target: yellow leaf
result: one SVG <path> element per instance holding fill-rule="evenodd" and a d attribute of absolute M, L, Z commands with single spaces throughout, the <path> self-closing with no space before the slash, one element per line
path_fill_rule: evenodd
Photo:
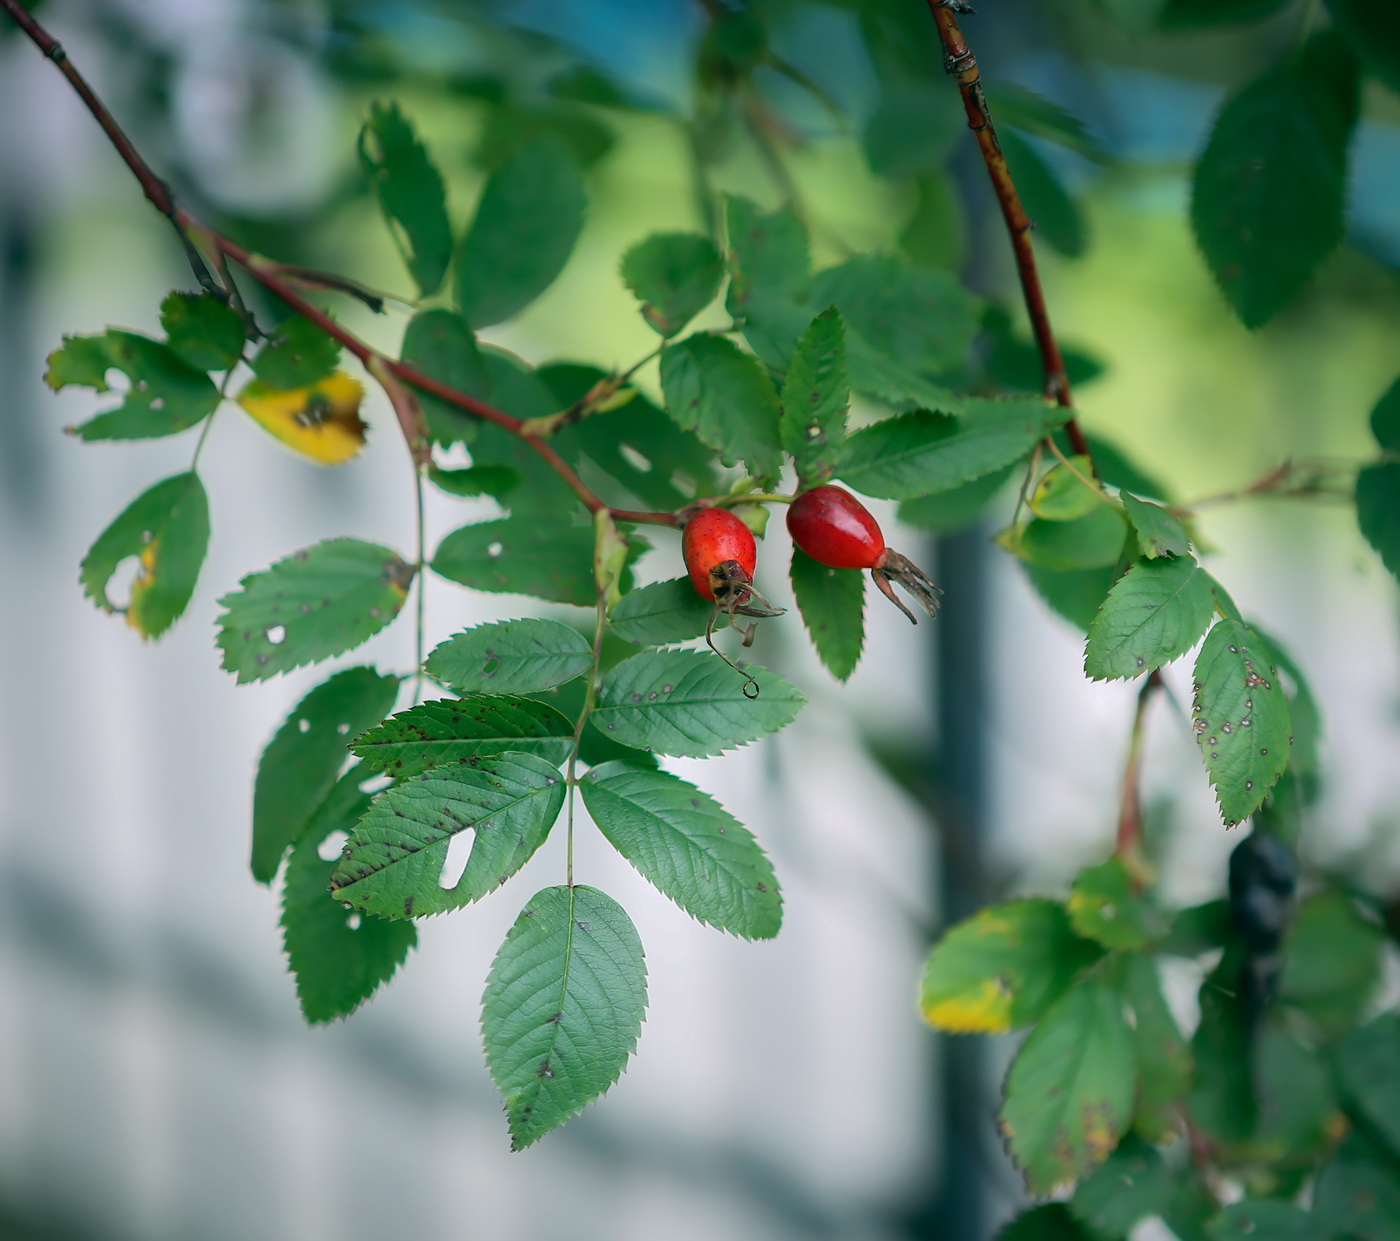
<path fill-rule="evenodd" d="M 923 1010 L 924 1019 L 938 1029 L 956 1033 L 999 1033 L 1011 1029 L 1012 1004 L 1014 996 L 1005 979 L 999 977 L 988 979 L 962 994 L 928 1005 Z"/>
<path fill-rule="evenodd" d="M 275 390 L 260 380 L 253 380 L 242 389 L 237 398 L 238 402 L 255 421 L 276 438 L 301 455 L 328 466 L 343 464 L 357 455 L 364 444 L 367 428 L 357 412 L 365 390 L 360 383 L 345 373 L 337 371 L 309 386 L 288 390 Z"/>

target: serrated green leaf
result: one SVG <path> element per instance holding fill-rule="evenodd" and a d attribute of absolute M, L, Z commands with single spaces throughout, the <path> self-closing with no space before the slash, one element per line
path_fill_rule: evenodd
<path fill-rule="evenodd" d="M 401 345 L 401 359 L 426 376 L 483 401 L 492 396 L 493 380 L 487 361 L 479 349 L 474 335 L 461 315 L 454 311 L 439 307 L 421 311 L 408 322 Z M 476 417 L 422 390 L 414 389 L 427 423 L 432 440 L 444 446 L 459 441 L 470 445 L 476 438 L 480 423 Z"/>
<path fill-rule="evenodd" d="M 251 867 L 255 880 L 270 884 L 287 848 L 299 838 L 316 809 L 326 800 L 349 756 L 350 740 L 392 711 L 400 682 L 396 676 L 381 676 L 370 667 L 354 667 L 340 671 L 305 695 L 284 721 L 263 752 L 259 761 L 253 797 Z"/>
<path fill-rule="evenodd" d="M 1016 468 L 1013 463 L 960 487 L 901 503 L 897 517 L 901 523 L 937 533 L 954 533 L 975 524 L 983 515 Z"/>
<path fill-rule="evenodd" d="M 355 736 L 349 748 L 364 761 L 365 770 L 380 770 L 397 779 L 405 779 L 437 766 L 446 779 L 449 771 L 462 766 L 479 766 L 479 760 L 509 752 L 528 753 L 555 764 L 565 761 L 571 748 L 573 723 L 553 707 L 532 699 L 503 694 L 428 701 L 410 708 Z"/>
<path fill-rule="evenodd" d="M 1339 1038 L 1355 1026 L 1375 992 L 1381 976 L 1381 950 L 1386 937 L 1382 928 L 1362 917 L 1350 897 L 1337 890 L 1326 890 L 1304 900 L 1286 943 L 1284 966 L 1279 985 L 1280 999 L 1306 1010 L 1326 1038 Z"/>
<path fill-rule="evenodd" d="M 1359 77 L 1355 60 L 1334 28 L 1312 36 L 1301 55 L 1290 54 L 1231 98 L 1220 113 L 1194 176 L 1191 216 L 1198 244 L 1228 301 L 1247 328 L 1258 328 L 1301 289 L 1318 265 L 1335 247 L 1343 235 L 1348 148 L 1359 110 Z"/>
<path fill-rule="evenodd" d="M 1315 1183 L 1312 1212 L 1327 1237 L 1364 1238 L 1368 1241 L 1393 1241 L 1400 1236 L 1400 1165 L 1363 1132 L 1353 1131 L 1344 1140 L 1331 1160 L 1321 1168 Z"/>
<path fill-rule="evenodd" d="M 1069 1207 L 1095 1241 L 1125 1241 L 1132 1229 L 1142 1220 L 1160 1213 L 1172 1190 L 1171 1175 L 1158 1152 L 1139 1138 L 1129 1133 L 1101 1166 L 1077 1187 Z"/>
<path fill-rule="evenodd" d="M 1034 397 L 1003 400 L 968 398 L 963 417 L 921 411 L 904 414 L 850 434 L 837 476 L 864 494 L 881 498 L 910 499 L 953 489 L 1002 468 L 1023 456 L 1036 442 L 1067 419 L 1068 412 Z"/>
<path fill-rule="evenodd" d="M 776 477 L 781 465 L 780 408 L 777 394 L 758 362 L 725 338 L 704 333 L 698 333 L 666 347 L 660 358 L 660 376 L 669 414 L 683 429 L 690 430 L 727 460 L 743 460 L 754 477 Z"/>
<path fill-rule="evenodd" d="M 292 315 L 276 326 L 263 346 L 251 359 L 250 364 L 255 374 L 270 388 L 283 391 L 305 387 L 326 378 L 337 367 L 341 346 L 318 326 L 300 315 Z"/>
<path fill-rule="evenodd" d="M 1288 763 L 1291 740 L 1291 727 L 1287 698 L 1262 644 L 1256 643 L 1251 629 L 1236 620 L 1219 620 L 1210 631 L 1196 660 L 1194 678 L 1193 725 L 1226 825 L 1234 825 L 1255 812 Z"/>
<path fill-rule="evenodd" d="M 219 406 L 219 391 L 204 371 L 194 368 L 169 346 L 137 334 L 112 328 L 102 337 L 65 337 L 63 347 L 49 356 L 45 380 L 55 392 L 71 384 L 93 387 L 99 392 L 109 390 L 104 376 L 109 369 L 118 369 L 129 378 L 129 386 L 121 405 L 69 430 L 84 441 L 156 438 L 178 433 L 199 423 Z"/>
<path fill-rule="evenodd" d="M 846 420 L 850 399 L 845 363 L 844 327 L 839 311 L 832 306 L 816 317 L 799 343 L 790 363 L 781 396 L 781 438 L 784 449 L 793 457 L 801 488 L 826 482 L 840 461 L 846 437 Z"/>
<path fill-rule="evenodd" d="M 821 564 L 794 545 L 790 576 L 796 602 L 806 627 L 821 660 L 838 680 L 846 681 L 855 669 L 862 653 L 864 637 L 863 614 L 865 581 L 861 571 L 853 569 L 834 569 Z"/>
<path fill-rule="evenodd" d="M 1049 521 L 1037 518 L 1028 523 L 1017 538 L 1013 532 L 1007 533 L 1008 547 L 1022 559 L 1049 569 L 1061 570 L 1091 569 L 1115 564 L 1119 560 L 1130 531 L 1122 512 L 1112 505 L 1101 503 L 1084 516 L 1070 521 Z"/>
<path fill-rule="evenodd" d="M 204 371 L 225 371 L 237 364 L 245 344 L 245 325 L 240 315 L 227 304 L 211 294 L 171 291 L 161 303 L 160 320 L 170 348 L 192 367 Z"/>
<path fill-rule="evenodd" d="M 1393 1158 L 1400 1159 L 1400 1015 L 1389 1011 L 1351 1032 L 1338 1046 L 1333 1060 L 1341 1090 L 1350 1108 L 1363 1117 L 1375 1134 L 1384 1142 Z"/>
<path fill-rule="evenodd" d="M 920 1007 L 925 1020 L 937 1028 L 954 1033 L 999 1033 L 1036 1022 L 1071 985 L 1077 973 L 1103 955 L 1100 946 L 1074 935 L 1062 906 L 1050 900 L 1017 900 L 983 910 L 947 931 L 933 948 L 925 966 L 920 989 Z"/>
<path fill-rule="evenodd" d="M 447 270 L 453 247 L 443 179 L 410 121 L 403 115 L 395 101 L 386 106 L 376 101 L 371 104 L 370 115 L 360 131 L 358 146 L 361 168 L 374 193 L 404 261 L 424 297 L 437 291 Z"/>
<path fill-rule="evenodd" d="M 519 870 L 543 843 L 563 806 L 566 787 L 557 766 L 534 754 L 511 752 L 442 770 L 430 770 L 383 792 L 356 826 L 331 879 L 332 894 L 358 909 L 393 919 L 425 916 L 459 908 L 488 894 Z M 439 882 L 452 838 L 469 829 L 474 835 L 470 856 L 457 883 L 449 889 Z"/>
<path fill-rule="evenodd" d="M 519 473 L 510 467 L 489 465 L 450 469 L 446 469 L 430 464 L 427 473 L 429 481 L 446 493 L 465 498 L 489 495 L 502 502 L 523 481 Z"/>
<path fill-rule="evenodd" d="M 1298 1207 L 1275 1199 L 1247 1198 L 1226 1207 L 1220 1215 L 1206 1224 L 1206 1232 L 1211 1241 L 1238 1241 L 1247 1237 L 1251 1241 L 1326 1241 L 1316 1218 Z"/>
<path fill-rule="evenodd" d="M 1037 241 L 1042 239 L 1060 254 L 1070 258 L 1081 258 L 1088 246 L 1086 224 L 1079 208 L 1052 167 L 1031 144 L 1009 127 L 998 129 L 998 138 L 1027 216 L 1035 227 Z"/>
<path fill-rule="evenodd" d="M 807 700 L 778 675 L 756 667 L 746 669 L 758 681 L 759 693 L 755 699 L 744 696 L 745 678 L 713 654 L 684 650 L 647 651 L 621 662 L 604 677 L 590 723 L 604 735 L 628 745 L 666 755 L 693 757 L 717 755 L 787 726 Z"/>
<path fill-rule="evenodd" d="M 1363 535 L 1380 556 L 1386 568 L 1400 579 L 1400 462 L 1388 462 L 1364 467 L 1357 477 L 1355 495 L 1358 525 Z"/>
<path fill-rule="evenodd" d="M 724 271 L 723 260 L 709 239 L 693 233 L 658 233 L 631 247 L 622 257 L 621 272 L 623 281 L 642 304 L 642 314 L 647 323 L 663 337 L 669 338 L 679 331 L 716 297 Z"/>
<path fill-rule="evenodd" d="M 731 277 L 725 307 L 735 319 L 741 320 L 758 308 L 774 302 L 794 307 L 805 301 L 811 282 L 811 263 L 806 232 L 790 208 L 786 206 L 765 214 L 750 199 L 731 195 L 726 202 L 726 219 Z"/>
<path fill-rule="evenodd" d="M 284 947 L 296 984 L 303 1015 L 310 1024 L 321 1024 L 349 1015 L 392 977 L 418 940 L 412 923 L 396 923 L 367 914 L 349 914 L 327 891 L 336 863 L 322 860 L 317 849 L 333 832 L 352 831 L 358 818 L 368 810 L 372 799 L 357 788 L 363 773 L 352 770 L 333 787 L 294 847 L 284 881 L 281 921 Z"/>
<path fill-rule="evenodd" d="M 511 929 L 494 960 L 483 999 L 482 1023 L 488 1068 L 507 1108 L 513 1149 L 523 1149 L 577 1113 L 617 1081 L 635 1047 L 646 1005 L 646 972 L 641 941 L 623 908 L 598 889 L 582 885 L 545 889 L 533 896 Z"/>
<path fill-rule="evenodd" d="M 625 594 L 612 613 L 609 632 L 627 642 L 649 646 L 682 642 L 702 636 L 715 610 L 714 605 L 700 597 L 687 576 L 644 586 Z M 728 623 L 722 615 L 716 623 L 716 629 Z"/>
<path fill-rule="evenodd" d="M 128 623 L 147 640 L 161 635 L 184 611 L 192 595 L 207 548 L 210 530 L 207 494 L 197 474 L 190 471 L 157 483 L 132 502 L 97 538 L 80 565 L 80 579 L 85 595 L 106 611 L 124 611 Z M 106 589 L 121 562 L 134 555 L 138 560 L 138 573 L 131 586 L 128 604 L 123 608 L 109 600 Z"/>
<path fill-rule="evenodd" d="M 1034 587 L 1052 610 L 1082 630 L 1087 631 L 1092 624 L 1115 581 L 1114 566 L 1106 565 L 1091 569 L 1073 570 L 1056 570 L 1033 564 L 1021 562 Z"/>
<path fill-rule="evenodd" d="M 594 766 L 611 761 L 624 761 L 636 766 L 659 767 L 656 755 L 648 751 L 621 744 L 596 730 L 585 728 L 579 740 L 579 759 L 586 766 Z M 586 681 L 581 679 L 530 696 L 555 708 L 572 720 L 576 720 L 581 712 L 586 693 Z M 605 653 L 610 643 L 605 636 Z"/>
<path fill-rule="evenodd" d="M 1151 671 L 1184 655 L 1206 631 L 1216 610 L 1209 577 L 1188 554 L 1168 558 L 1137 561 L 1112 588 L 1089 628 L 1085 654 L 1085 673 L 1092 679 L 1129 679 Z"/>
<path fill-rule="evenodd" d="M 1092 459 L 1085 455 L 1075 455 L 1069 459 L 1069 464 L 1062 462 L 1054 464 L 1040 479 L 1028 498 L 1028 505 L 1036 516 L 1051 521 L 1070 521 L 1090 513 L 1103 502 L 1100 496 L 1086 485 L 1079 475 L 1089 479 L 1093 477 Z"/>
<path fill-rule="evenodd" d="M 223 652 L 222 668 L 235 673 L 240 684 L 272 676 L 352 650 L 393 621 L 403 604 L 416 570 L 390 549 L 350 538 L 329 539 L 277 561 L 267 570 L 243 577 L 239 589 L 222 597 L 217 644 Z"/>
<path fill-rule="evenodd" d="M 583 223 L 586 201 L 582 179 L 574 156 L 556 140 L 546 139 L 527 145 L 495 171 L 486 186 L 471 225 L 457 249 L 455 271 L 455 305 L 475 330 L 510 318 L 536 299 L 556 279 L 570 256 Z"/>
<path fill-rule="evenodd" d="M 523 619 L 483 625 L 456 634 L 435 648 L 425 663 L 428 673 L 460 693 L 496 693 L 527 694 L 562 684 L 584 674 L 592 664 L 591 644 L 576 630 L 559 622 L 545 619 Z"/>
<path fill-rule="evenodd" d="M 1025 1211 L 1010 1222 L 997 1234 L 996 1241 L 1090 1241 L 1089 1236 L 1063 1202 L 1052 1202 Z"/>
<path fill-rule="evenodd" d="M 1168 1143 L 1181 1130 L 1181 1101 L 1190 1087 L 1195 1070 L 1190 1047 L 1180 1031 L 1163 994 L 1156 960 L 1145 953 L 1134 953 L 1123 958 L 1122 991 L 1134 1014 L 1134 1034 L 1139 1072 L 1139 1086 L 1134 1126 L 1137 1133 L 1151 1143 Z"/>
<path fill-rule="evenodd" d="M 1338 28 L 1368 70 L 1394 91 L 1400 92 L 1400 13 L 1385 0 L 1329 0 L 1328 7 Z"/>
<path fill-rule="evenodd" d="M 579 784 L 584 803 L 599 830 L 650 883 L 703 923 L 748 939 L 768 939 L 778 934 L 783 903 L 771 863 L 750 832 L 707 794 L 672 774 L 611 761 L 592 769 Z"/>
<path fill-rule="evenodd" d="M 1007 1075 L 1000 1121 L 1009 1150 L 1033 1194 L 1050 1194 L 1078 1182 L 1105 1160 L 1131 1123 L 1136 1080 L 1135 1048 L 1119 995 L 1104 983 L 1091 978 L 1074 987 L 1052 1006 L 1019 1051 Z"/>
<path fill-rule="evenodd" d="M 1151 560 L 1166 556 L 1184 556 L 1190 549 L 1189 535 L 1184 525 L 1164 507 L 1138 498 L 1127 491 L 1121 491 L 1119 497 L 1136 532 L 1139 548 L 1143 556 Z"/>
<path fill-rule="evenodd" d="M 1066 906 L 1072 929 L 1081 937 L 1093 940 L 1111 951 L 1138 952 L 1166 930 L 1166 920 L 1148 895 L 1136 889 L 1124 863 L 1116 855 L 1101 864 L 1082 871 L 1074 880 Z"/>
<path fill-rule="evenodd" d="M 966 412 L 970 399 L 959 395 L 902 363 L 882 354 L 863 337 L 848 326 L 846 337 L 848 375 L 852 389 L 859 395 L 901 411 L 913 409 L 932 410 L 958 415 Z M 792 347 L 786 351 L 789 357 L 795 347 L 797 339 L 794 335 Z"/>

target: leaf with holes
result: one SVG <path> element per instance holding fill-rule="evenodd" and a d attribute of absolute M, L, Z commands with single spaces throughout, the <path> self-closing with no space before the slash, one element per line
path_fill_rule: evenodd
<path fill-rule="evenodd" d="M 338 655 L 359 645 L 396 619 L 416 570 L 390 549 L 349 538 L 326 540 L 276 562 L 267 570 L 244 577 L 238 590 L 222 597 L 217 644 L 223 652 L 222 668 L 236 674 L 239 684 L 263 679 Z"/>
<path fill-rule="evenodd" d="M 410 320 L 404 334 L 400 349 L 402 361 L 424 375 L 470 396 L 483 400 L 492 396 L 493 380 L 487 360 L 479 349 L 474 334 L 460 314 L 445 308 L 438 307 L 420 311 Z M 433 440 L 444 445 L 460 442 L 470 444 L 475 440 L 480 423 L 477 417 L 421 389 L 414 388 Z"/>
<path fill-rule="evenodd" d="M 1209 576 L 1188 554 L 1136 562 L 1111 589 L 1088 630 L 1084 664 L 1086 675 L 1093 679 L 1128 679 L 1151 671 L 1184 655 L 1206 630 L 1215 611 Z"/>
<path fill-rule="evenodd" d="M 435 648 L 426 662 L 427 672 L 459 693 L 497 693 L 528 694 L 562 684 L 584 674 L 592 664 L 591 645 L 578 631 L 556 621 L 541 619 L 523 619 L 478 626 L 455 635 Z"/>
<path fill-rule="evenodd" d="M 703 636 L 715 609 L 714 604 L 701 598 L 687 576 L 651 584 L 626 593 L 611 613 L 609 633 L 630 643 L 649 646 L 681 642 Z M 727 624 L 727 619 L 722 614 L 715 623 L 716 630 Z"/>
<path fill-rule="evenodd" d="M 754 477 L 776 477 L 781 467 L 780 407 L 776 391 L 759 363 L 723 337 L 699 333 L 666 347 L 660 358 L 660 378 L 671 418 L 729 461 L 742 459 Z"/>
<path fill-rule="evenodd" d="M 957 417 L 939 413 L 917 412 L 901 415 L 850 434 L 836 475 L 861 493 L 882 498 L 910 499 L 956 488 L 1004 467 L 1020 458 L 1051 430 L 1066 421 L 1069 412 L 1032 397 L 1001 400 L 968 398 L 964 415 Z"/>
<path fill-rule="evenodd" d="M 756 667 L 747 670 L 759 686 L 756 698 L 743 694 L 748 681 L 714 654 L 683 650 L 662 650 L 638 654 L 617 665 L 604 678 L 590 723 L 604 735 L 628 745 L 666 755 L 696 757 L 713 756 L 777 731 L 792 721 L 805 703 L 804 697 L 778 675 Z"/>
<path fill-rule="evenodd" d="M 533 896 L 507 935 L 494 960 L 483 999 L 482 1022 L 488 1068 L 506 1106 L 513 1150 L 523 1149 L 580 1111 L 618 1080 L 637 1042 L 646 1005 L 646 972 L 641 941 L 623 908 L 599 890 L 582 885 L 544 889 Z"/>
<path fill-rule="evenodd" d="M 292 315 L 275 326 L 264 345 L 252 358 L 250 364 L 255 374 L 269 389 L 284 391 L 306 387 L 326 378 L 335 370 L 340 356 L 341 346 L 316 324 L 299 315 Z"/>
<path fill-rule="evenodd" d="M 364 760 L 365 769 L 378 770 L 401 780 L 437 766 L 444 774 L 463 765 L 476 766 L 479 759 L 512 751 L 536 755 L 556 765 L 568 758 L 573 730 L 572 722 L 552 706 L 535 700 L 505 694 L 434 700 L 417 705 L 354 737 L 351 751 Z"/>
<path fill-rule="evenodd" d="M 545 840 L 563 805 L 566 787 L 557 766 L 535 755 L 514 751 L 443 770 L 430 770 L 383 792 L 355 828 L 331 879 L 332 894 L 361 911 L 395 919 L 426 916 L 459 908 L 490 893 L 523 866 Z M 452 840 L 467 829 L 474 833 L 470 855 L 456 885 L 444 887 L 441 880 Z"/>
<path fill-rule="evenodd" d="M 650 883 L 703 923 L 748 939 L 768 939 L 778 934 L 783 903 L 771 863 L 750 832 L 704 792 L 673 775 L 620 762 L 609 762 L 594 768 L 579 782 L 584 802 L 598 829 Z"/>
<path fill-rule="evenodd" d="M 464 498 L 470 498 L 488 495 L 502 502 L 522 481 L 520 474 L 510 467 L 485 465 L 453 469 L 445 469 L 430 463 L 427 472 L 429 481 L 446 493 Z"/>
<path fill-rule="evenodd" d="M 210 530 L 207 494 L 198 475 L 192 472 L 174 476 L 153 486 L 129 505 L 97 538 L 80 565 L 80 581 L 86 595 L 105 611 L 124 611 L 128 623 L 146 639 L 158 637 L 183 613 L 193 593 L 207 548 Z M 106 590 L 119 565 L 129 557 L 137 557 L 138 568 L 125 609 L 110 601 Z"/>
<path fill-rule="evenodd" d="M 1136 1060 L 1132 1031 L 1125 1018 L 1121 997 L 1105 983 L 1091 978 L 1074 987 L 1051 1007 L 1018 1052 L 1007 1075 L 999 1121 L 1010 1152 L 1032 1194 L 1047 1195 L 1077 1183 L 1107 1158 L 1131 1123 L 1136 1082 Z"/>
<path fill-rule="evenodd" d="M 693 233 L 658 233 L 631 247 L 622 258 L 621 269 L 622 279 L 642 304 L 642 314 L 647 323 L 663 337 L 669 338 L 679 331 L 715 298 L 724 272 L 723 261 L 708 238 Z"/>
<path fill-rule="evenodd" d="M 1114 951 L 1139 952 L 1166 930 L 1166 920 L 1148 894 L 1137 890 L 1127 869 L 1121 859 L 1115 856 L 1101 864 L 1082 871 L 1074 880 L 1066 906 L 1074 933 Z"/>
<path fill-rule="evenodd" d="M 816 317 L 802 338 L 791 361 L 781 396 L 781 436 L 784 449 L 793 457 L 801 488 L 813 486 L 828 480 L 841 460 L 846 436 L 846 419 L 851 396 L 846 376 L 844 327 L 839 310 L 832 306 Z"/>
<path fill-rule="evenodd" d="M 983 910 L 947 931 L 930 952 L 920 986 L 920 1007 L 925 1020 L 935 1027 L 952 1033 L 1000 1033 L 1035 1022 L 1070 986 L 1078 973 L 1103 955 L 1100 946 L 1075 935 L 1062 907 L 1053 901 L 1034 899 L 1009 902 Z"/>
<path fill-rule="evenodd" d="M 358 147 L 361 168 L 373 191 L 403 259 L 424 297 L 437 292 L 450 261 L 453 245 L 443 178 L 413 127 L 394 101 L 387 106 L 372 102 L 369 117 L 360 131 Z"/>
<path fill-rule="evenodd" d="M 1198 244 L 1227 299 L 1246 328 L 1259 328 L 1298 292 L 1343 236 L 1348 151 L 1359 110 L 1359 76 L 1355 59 L 1335 28 L 1311 36 L 1300 55 L 1290 54 L 1234 95 L 1221 111 L 1195 173 L 1190 215 Z"/>
<path fill-rule="evenodd" d="M 399 684 L 397 676 L 380 676 L 369 666 L 341 670 L 305 695 L 288 716 L 264 750 L 258 765 L 253 798 L 251 870 L 257 881 L 270 883 L 286 850 L 300 836 L 309 819 L 326 798 L 348 758 L 350 741 L 392 711 Z"/>
<path fill-rule="evenodd" d="M 1380 556 L 1386 568 L 1400 579 L 1400 461 L 1365 466 L 1358 475 L 1355 491 L 1358 525 L 1363 535 Z"/>
<path fill-rule="evenodd" d="M 861 656 L 864 641 L 863 612 L 865 581 L 860 570 L 831 568 L 821 564 L 794 545 L 790 574 L 795 600 L 818 655 L 831 673 L 840 681 L 848 680 Z"/>
<path fill-rule="evenodd" d="M 103 336 L 64 337 L 63 347 L 49 355 L 45 381 L 56 392 L 72 384 L 109 392 L 105 376 L 110 369 L 120 370 L 130 382 L 121 405 L 68 430 L 83 441 L 144 439 L 173 435 L 197 424 L 216 409 L 220 399 L 218 389 L 204 371 L 194 367 L 169 346 L 137 334 L 110 327 Z"/>
<path fill-rule="evenodd" d="M 1287 765 L 1291 744 L 1291 724 L 1287 699 L 1263 644 L 1257 643 L 1250 628 L 1237 620 L 1221 620 L 1211 629 L 1196 660 L 1194 676 L 1193 726 L 1226 824 L 1232 826 L 1255 812 Z"/>
<path fill-rule="evenodd" d="M 1133 953 L 1122 958 L 1121 990 L 1134 1015 L 1134 1033 L 1139 1071 L 1139 1089 L 1133 1128 L 1147 1141 L 1166 1144 L 1182 1130 L 1181 1102 L 1192 1083 L 1195 1063 L 1189 1045 L 1179 1029 L 1164 996 L 1155 959 L 1146 953 Z"/>
<path fill-rule="evenodd" d="M 366 914 L 350 913 L 326 891 L 337 862 L 322 860 L 317 849 L 331 836 L 341 831 L 349 833 L 371 804 L 371 798 L 357 788 L 365 773 L 353 769 L 333 787 L 304 830 L 291 855 L 284 883 L 281 922 L 283 942 L 305 1020 L 314 1025 L 349 1015 L 394 975 L 418 940 L 412 923 L 394 922 Z"/>
<path fill-rule="evenodd" d="M 1184 525 L 1165 507 L 1139 498 L 1126 491 L 1121 491 L 1119 497 L 1135 530 L 1142 557 L 1152 560 L 1165 556 L 1184 556 L 1190 549 L 1189 535 Z"/>
<path fill-rule="evenodd" d="M 268 433 L 295 452 L 320 464 L 331 466 L 342 464 L 356 457 L 364 445 L 368 428 L 358 413 L 365 390 L 359 382 L 343 372 L 336 371 L 305 387 L 282 391 L 273 389 L 261 380 L 253 379 L 237 395 L 237 403 Z"/>
<path fill-rule="evenodd" d="M 506 320 L 525 308 L 552 284 L 567 262 L 583 224 L 586 202 L 582 178 L 575 158 L 560 142 L 545 138 L 524 147 L 493 173 L 483 192 L 473 220 L 456 253 L 455 298 L 458 309 L 471 327 L 478 329 Z"/>
<path fill-rule="evenodd" d="M 161 302 L 160 319 L 170 348 L 192 367 L 204 371 L 225 371 L 237 364 L 245 344 L 245 325 L 239 314 L 223 301 L 207 292 L 198 294 L 173 291 Z"/>

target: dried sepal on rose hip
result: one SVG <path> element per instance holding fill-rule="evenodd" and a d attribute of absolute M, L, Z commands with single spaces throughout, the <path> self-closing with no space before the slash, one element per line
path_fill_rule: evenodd
<path fill-rule="evenodd" d="M 721 612 L 728 616 L 732 625 L 736 614 L 759 619 L 783 615 L 785 609 L 774 607 L 753 585 L 753 575 L 756 565 L 756 547 L 753 534 L 745 523 L 727 510 L 706 507 L 694 514 L 686 523 L 682 537 L 683 558 L 693 585 L 698 594 L 716 605 L 706 628 L 706 640 L 711 649 L 746 677 L 744 692 L 749 698 L 758 696 L 758 682 L 721 653 L 713 642 L 713 627 Z M 742 645 L 747 648 L 752 642 L 757 619 L 745 630 Z"/>
<path fill-rule="evenodd" d="M 794 500 L 787 511 L 787 526 L 797 547 L 819 563 L 832 568 L 869 569 L 878 588 L 916 624 L 916 618 L 895 595 L 891 583 L 899 584 L 933 617 L 937 618 L 939 588 L 916 566 L 905 557 L 886 546 L 878 522 L 854 496 L 836 486 L 822 485 L 808 490 Z"/>

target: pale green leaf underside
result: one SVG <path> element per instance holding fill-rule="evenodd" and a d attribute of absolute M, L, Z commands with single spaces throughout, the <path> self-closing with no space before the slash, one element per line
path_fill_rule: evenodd
<path fill-rule="evenodd" d="M 1085 659 L 1085 674 L 1094 679 L 1131 678 L 1153 670 L 1185 654 L 1204 633 L 1215 611 L 1209 576 L 1188 554 L 1174 557 L 1138 561 L 1112 588 L 1089 629 Z"/>
<path fill-rule="evenodd" d="M 429 674 L 461 693 L 503 693 L 526 694 L 541 691 L 567 682 L 587 671 L 592 661 L 591 644 L 575 630 L 559 622 L 545 619 L 525 619 L 482 625 L 455 635 L 435 648 L 425 664 Z"/>
<path fill-rule="evenodd" d="M 611 761 L 592 769 L 579 784 L 585 805 L 599 830 L 647 880 L 701 922 L 749 939 L 771 938 L 778 933 L 783 905 L 772 865 L 751 833 L 706 793 L 671 774 Z"/>
<path fill-rule="evenodd" d="M 331 882 L 335 896 L 357 909 L 391 918 L 417 917 L 456 909 L 492 891 L 527 862 L 548 834 L 563 804 L 565 787 L 557 767 L 534 755 L 515 752 L 452 768 L 449 774 L 430 771 L 382 793 L 351 835 Z M 452 837 L 467 829 L 476 833 L 467 865 L 456 885 L 448 890 L 439 882 Z"/>
<path fill-rule="evenodd" d="M 624 909 L 598 889 L 580 885 L 545 889 L 531 898 L 497 953 L 483 998 L 482 1026 L 489 1071 L 505 1102 L 514 1149 L 522 1149 L 574 1115 L 618 1080 L 637 1041 L 646 1004 L 646 972 L 641 942 Z"/>
<path fill-rule="evenodd" d="M 757 668 L 748 669 L 758 679 L 759 696 L 752 700 L 743 695 L 744 678 L 713 654 L 682 650 L 663 650 L 639 654 L 614 667 L 604 679 L 590 723 L 606 736 L 627 745 L 667 755 L 697 757 L 716 755 L 787 726 L 806 702 L 802 695 L 776 674 Z"/>

